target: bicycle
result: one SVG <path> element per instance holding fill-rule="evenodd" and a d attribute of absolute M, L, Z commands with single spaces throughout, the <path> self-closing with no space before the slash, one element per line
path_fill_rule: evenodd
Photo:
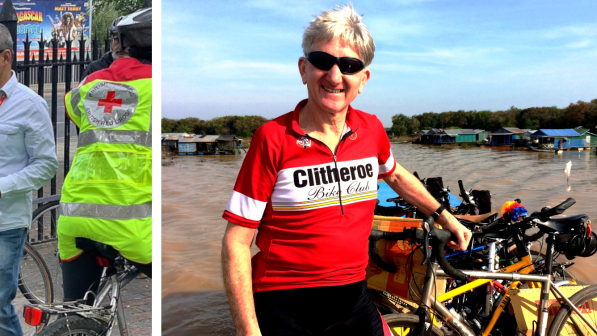
<path fill-rule="evenodd" d="M 47 265 L 43 258 L 30 243 L 26 242 L 23 249 L 23 256 L 21 261 L 18 279 L 18 288 L 22 295 L 31 303 L 48 303 L 53 302 L 54 296 L 54 285 Z"/>
<path fill-rule="evenodd" d="M 26 306 L 23 313 L 26 323 L 38 328 L 39 336 L 65 336 L 74 334 L 94 336 L 103 335 L 110 335 L 114 326 L 115 318 L 118 322 L 119 331 L 121 335 L 129 335 L 124 310 L 124 306 L 121 299 L 121 289 L 141 273 L 137 268 L 121 256 L 115 249 L 110 246 L 82 238 L 77 238 L 77 247 L 87 252 L 95 254 L 100 264 L 103 268 L 102 275 L 96 292 L 87 291 L 83 299 L 77 301 L 30 305 Z M 52 316 L 57 316 L 56 320 L 40 331 L 39 327 L 48 322 Z M 95 298 L 92 305 L 87 304 L 89 298 Z M 109 303 L 104 304 L 105 299 L 109 299 Z"/>
<path fill-rule="evenodd" d="M 512 282 L 508 290 L 516 288 L 521 281 L 541 283 L 542 293 L 539 308 L 536 336 L 544 336 L 547 330 L 548 296 L 550 290 L 558 298 L 562 307 L 555 317 L 549 330 L 549 336 L 559 335 L 563 328 L 572 328 L 584 335 L 589 329 L 597 334 L 597 328 L 576 307 L 588 305 L 592 300 L 597 298 L 597 285 L 587 287 L 579 291 L 568 300 L 552 281 L 552 266 L 554 250 L 576 256 L 588 256 L 595 252 L 595 242 L 597 237 L 589 231 L 588 243 L 579 248 L 566 243 L 572 238 L 565 233 L 558 237 L 557 231 L 567 220 L 552 220 L 548 217 L 561 213 L 576 201 L 569 199 L 556 207 L 531 215 L 525 223 L 534 222 L 549 234 L 545 265 L 547 275 L 527 275 L 533 268 L 529 254 L 520 236 L 520 227 L 508 226 L 507 229 L 513 233 L 515 242 L 520 252 L 524 251 L 521 262 L 530 264 L 518 273 L 467 271 L 458 271 L 450 265 L 442 252 L 446 239 L 443 230 L 433 229 L 433 218 L 425 219 L 423 231 L 417 232 L 407 228 L 402 232 L 372 232 L 372 242 L 381 239 L 402 240 L 409 239 L 423 244 L 425 260 L 430 262 L 427 273 L 420 306 L 415 311 L 415 315 L 403 314 L 383 315 L 394 332 L 407 332 L 418 335 L 428 331 L 434 335 L 445 335 L 442 330 L 434 326 L 429 330 L 437 317 L 453 332 L 460 335 L 477 335 L 471 326 L 454 314 L 441 302 L 484 284 L 497 280 L 507 280 Z M 436 298 L 430 295 L 437 276 L 447 276 L 464 282 L 471 278 L 478 279 Z M 510 301 L 508 291 L 504 291 L 498 306 L 491 314 L 491 318 L 483 330 L 482 335 L 489 335 L 495 323 Z M 539 219 L 549 219 L 541 223 L 535 221 Z M 429 245 L 433 246 L 433 255 L 429 250 Z M 579 220 L 574 218 L 566 224 Z M 440 264 L 443 271 L 437 270 Z M 374 252 L 370 244 L 370 252 Z M 383 259 L 379 265 L 383 265 Z"/>
<path fill-rule="evenodd" d="M 32 216 L 32 224 L 28 236 L 28 240 L 25 244 L 19 272 L 18 288 L 25 298 L 31 303 L 51 303 L 57 297 L 62 297 L 62 274 L 58 254 L 58 250 L 56 234 L 56 226 L 59 215 L 59 205 L 60 194 L 34 200 L 34 204 L 43 204 L 34 210 Z M 47 228 L 49 228 L 49 236 L 45 234 Z"/>

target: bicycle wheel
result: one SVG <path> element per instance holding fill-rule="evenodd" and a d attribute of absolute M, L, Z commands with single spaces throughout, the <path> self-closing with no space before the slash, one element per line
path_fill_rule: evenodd
<path fill-rule="evenodd" d="M 382 316 L 390 328 L 393 335 L 402 336 L 411 335 L 419 321 L 419 317 L 417 315 L 409 314 L 391 314 Z M 437 336 L 443 336 L 444 334 L 437 326 L 433 325 L 431 334 Z"/>
<path fill-rule="evenodd" d="M 556 336 L 561 334 L 568 335 L 594 335 L 591 329 L 574 313 L 569 305 L 563 305 L 554 318 L 548 333 L 548 336 Z M 569 299 L 575 307 L 578 307 L 581 312 L 594 326 L 597 326 L 597 318 L 591 313 L 584 313 L 588 311 L 591 312 L 597 309 L 597 285 L 592 285 L 585 288 L 576 293 Z M 573 323 L 572 318 L 577 322 L 581 330 L 578 330 Z"/>
<path fill-rule="evenodd" d="M 29 302 L 34 304 L 49 303 L 53 302 L 54 296 L 52 279 L 48 268 L 42 256 L 37 252 L 35 248 L 28 243 L 25 242 L 22 260 L 21 259 L 18 281 L 18 287 L 22 294 Z"/>
<path fill-rule="evenodd" d="M 42 205 L 33 212 L 31 228 L 29 232 L 29 237 L 36 249 L 42 256 L 46 262 L 54 285 L 54 298 L 60 300 L 64 299 L 63 292 L 62 271 L 58 251 L 58 244 L 56 231 L 57 227 L 57 222 L 61 213 L 59 201 L 52 201 Z"/>
<path fill-rule="evenodd" d="M 85 336 L 96 336 L 103 335 L 107 326 L 107 322 L 97 320 L 90 318 L 85 318 L 73 315 L 74 316 L 63 317 L 50 324 L 37 335 L 40 336 L 68 336 L 72 335 Z"/>

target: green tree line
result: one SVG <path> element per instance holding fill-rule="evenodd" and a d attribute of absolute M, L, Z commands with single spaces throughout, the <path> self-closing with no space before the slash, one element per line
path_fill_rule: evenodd
<path fill-rule="evenodd" d="M 573 128 L 579 126 L 590 128 L 597 126 L 597 98 L 589 102 L 579 101 L 575 104 L 571 103 L 567 108 L 547 107 L 535 107 L 520 109 L 513 106 L 510 109 L 492 112 L 488 110 L 478 111 L 466 111 L 462 110 L 437 113 L 429 112 L 409 117 L 403 114 L 397 114 L 392 117 L 392 132 L 396 135 L 408 135 L 422 130 L 435 128 L 456 129 L 482 129 L 488 131 L 494 131 L 504 127 L 516 127 L 522 129 L 552 129 Z"/>
<path fill-rule="evenodd" d="M 251 137 L 255 131 L 269 120 L 260 116 L 224 116 L 205 121 L 195 117 L 190 117 L 178 120 L 162 118 L 161 127 L 162 133 L 182 133 L 207 134 L 215 135 L 220 134 L 232 134 L 241 137 Z"/>

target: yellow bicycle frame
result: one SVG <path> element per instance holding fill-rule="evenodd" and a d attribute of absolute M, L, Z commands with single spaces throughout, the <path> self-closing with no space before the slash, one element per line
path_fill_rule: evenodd
<path fill-rule="evenodd" d="M 448 292 L 437 297 L 437 301 L 443 302 L 465 293 L 473 289 L 494 281 L 490 279 L 478 279 L 476 280 L 456 288 Z M 484 330 L 481 336 L 488 336 L 498 319 L 505 309 L 510 300 L 509 294 L 509 290 L 517 288 L 520 283 L 519 281 L 515 281 L 509 286 L 507 291 L 497 308 L 492 314 L 491 319 Z M 530 256 L 526 255 L 519 262 L 501 269 L 497 272 L 504 273 L 509 273 L 518 271 L 518 273 L 525 274 L 531 273 L 534 269 Z"/>

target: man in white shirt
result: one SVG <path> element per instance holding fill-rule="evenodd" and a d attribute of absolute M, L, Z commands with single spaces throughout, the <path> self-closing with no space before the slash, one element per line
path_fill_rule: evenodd
<path fill-rule="evenodd" d="M 14 308 L 11 303 L 16 294 L 19 269 L 23 246 L 31 223 L 32 205 L 32 191 L 38 189 L 54 175 L 58 166 L 53 132 L 48 107 L 45 101 L 33 91 L 18 82 L 15 74 L 11 69 L 13 54 L 13 41 L 7 28 L 0 24 L 0 335 L 22 336 L 22 330 Z"/>

